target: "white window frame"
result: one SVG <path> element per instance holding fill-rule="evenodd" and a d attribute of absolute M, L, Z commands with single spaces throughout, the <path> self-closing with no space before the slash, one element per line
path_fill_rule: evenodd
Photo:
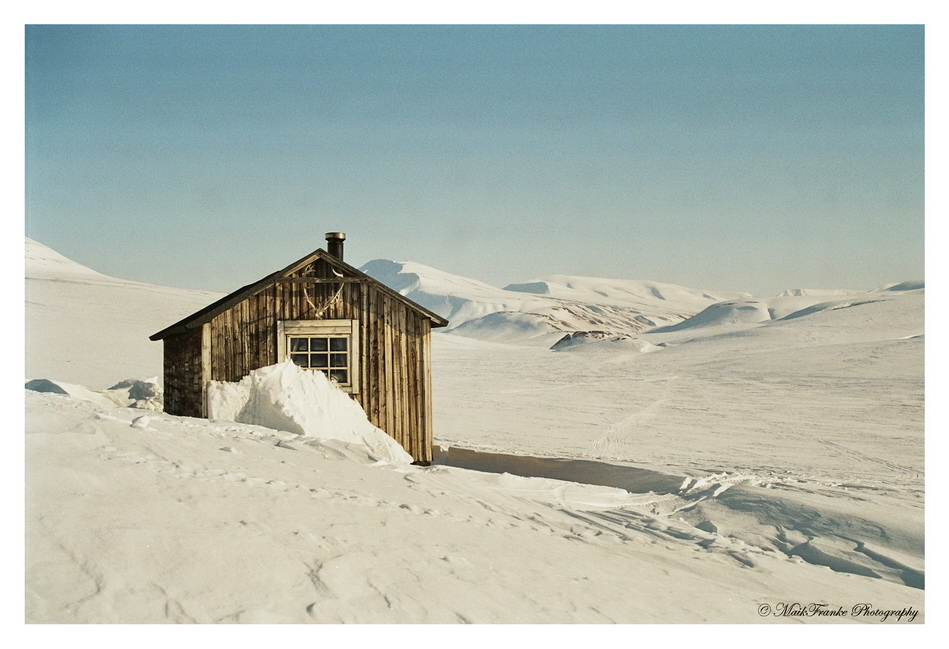
<path fill-rule="evenodd" d="M 344 337 L 348 338 L 348 349 L 347 353 L 348 361 L 349 383 L 343 384 L 336 384 L 345 392 L 356 395 L 359 391 L 360 376 L 359 357 L 359 333 L 358 320 L 333 319 L 335 320 L 283 320 L 277 322 L 277 356 L 279 363 L 290 359 L 290 355 L 288 341 L 291 336 L 311 336 L 316 337 L 327 336 Z"/>

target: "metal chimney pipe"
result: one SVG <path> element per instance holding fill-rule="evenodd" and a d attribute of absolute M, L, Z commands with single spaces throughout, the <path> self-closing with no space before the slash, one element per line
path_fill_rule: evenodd
<path fill-rule="evenodd" d="M 339 232 L 327 232 L 325 235 L 327 243 L 327 252 L 341 261 L 343 260 L 343 255 L 344 241 L 346 237 L 345 233 Z"/>

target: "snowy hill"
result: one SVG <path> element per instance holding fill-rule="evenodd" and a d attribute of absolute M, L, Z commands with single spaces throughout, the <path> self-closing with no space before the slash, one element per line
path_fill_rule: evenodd
<path fill-rule="evenodd" d="M 870 291 L 787 290 L 772 298 L 735 300 L 725 301 L 712 304 L 693 316 L 679 323 L 650 330 L 651 335 L 675 332 L 694 332 L 698 330 L 709 330 L 758 325 L 766 322 L 797 318 L 827 310 L 834 310 L 864 304 L 886 301 L 892 298 L 892 293 L 922 293 L 924 286 L 922 282 L 905 282 Z"/>
<path fill-rule="evenodd" d="M 26 238 L 25 247 L 25 266 L 27 279 L 50 279 L 63 281 L 78 280 L 123 281 L 103 275 L 64 256 L 52 249 L 31 239 Z"/>
<path fill-rule="evenodd" d="M 362 266 L 360 270 L 431 311 L 449 319 L 449 329 L 453 329 L 468 321 L 501 311 L 513 311 L 522 312 L 545 306 L 546 301 L 508 292 L 473 279 L 456 275 L 414 262 L 398 262 L 380 259 L 371 261 Z"/>
<path fill-rule="evenodd" d="M 482 340 L 532 342 L 548 345 L 570 332 L 605 330 L 622 335 L 628 335 L 666 324 L 677 323 L 717 301 L 739 297 L 751 297 L 746 294 L 712 294 L 675 285 L 654 282 L 556 275 L 522 284 L 512 284 L 503 289 L 416 263 L 375 260 L 364 265 L 361 270 L 421 305 L 449 319 L 450 325 L 446 331 Z"/>
<path fill-rule="evenodd" d="M 110 277 L 70 260 L 38 242 L 26 239 L 26 379 L 52 378 L 96 388 L 107 388 L 124 379 L 160 376 L 162 369 L 162 345 L 147 340 L 150 334 L 221 297 L 218 293 L 163 287 Z"/>

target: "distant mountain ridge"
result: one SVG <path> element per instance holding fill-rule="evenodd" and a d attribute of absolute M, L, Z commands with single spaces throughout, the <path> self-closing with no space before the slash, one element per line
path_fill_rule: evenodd
<path fill-rule="evenodd" d="M 484 340 L 505 341 L 535 338 L 540 342 L 549 342 L 567 332 L 596 330 L 628 335 L 660 326 L 678 323 L 721 300 L 751 298 L 747 293 L 713 293 L 660 282 L 561 275 L 552 275 L 529 282 L 509 285 L 503 289 L 417 263 L 378 259 L 367 263 L 359 269 L 409 298 L 448 319 L 450 323 L 447 331 Z"/>
<path fill-rule="evenodd" d="M 697 303 L 718 301 L 740 297 L 751 297 L 745 293 L 713 293 L 688 288 L 673 284 L 650 281 L 562 275 L 556 274 L 526 283 L 510 284 L 503 290 L 545 295 L 563 299 L 602 303 L 614 303 L 628 305 L 640 304 L 646 308 L 661 303 L 687 310 L 693 308 Z"/>
<path fill-rule="evenodd" d="M 557 274 L 498 288 L 477 280 L 453 274 L 418 263 L 378 259 L 362 265 L 361 270 L 409 298 L 449 320 L 448 332 L 488 341 L 529 343 L 549 346 L 562 341 L 565 335 L 583 334 L 570 339 L 572 345 L 591 342 L 592 337 L 615 342 L 646 333 L 658 334 L 750 326 L 834 308 L 888 292 L 924 289 L 924 281 L 911 281 L 885 285 L 872 291 L 833 289 L 788 289 L 773 297 L 757 298 L 748 293 L 711 292 L 655 281 L 574 276 Z"/>
<path fill-rule="evenodd" d="M 664 333 L 724 326 L 749 325 L 773 321 L 794 319 L 823 311 L 840 309 L 885 299 L 887 294 L 925 290 L 924 281 L 909 281 L 884 286 L 870 291 L 816 289 L 787 289 L 775 297 L 760 299 L 756 298 L 726 301 L 713 304 L 691 317 L 679 323 L 654 329 L 651 333 Z"/>

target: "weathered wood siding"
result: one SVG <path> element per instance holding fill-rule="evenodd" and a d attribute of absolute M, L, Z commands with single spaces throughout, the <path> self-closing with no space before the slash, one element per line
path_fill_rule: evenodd
<path fill-rule="evenodd" d="M 204 392 L 205 382 L 202 370 L 202 327 L 164 338 L 163 353 L 164 379 L 164 411 L 170 414 L 182 416 L 206 417 Z"/>
<path fill-rule="evenodd" d="M 277 353 L 277 321 L 284 320 L 345 319 L 358 321 L 359 331 L 359 363 L 359 390 L 354 396 L 365 410 L 370 421 L 393 437 L 418 461 L 430 462 L 432 458 L 432 433 L 430 372 L 429 367 L 431 321 L 421 313 L 410 308 L 370 282 L 360 277 L 360 281 L 318 283 L 279 281 L 214 317 L 207 326 L 210 345 L 208 363 L 210 380 L 237 381 L 254 369 L 278 362 Z M 291 278 L 336 278 L 329 263 L 319 260 L 293 274 Z"/>

